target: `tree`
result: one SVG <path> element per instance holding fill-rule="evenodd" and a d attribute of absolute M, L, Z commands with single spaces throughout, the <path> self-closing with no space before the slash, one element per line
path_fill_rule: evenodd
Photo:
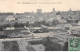
<path fill-rule="evenodd" d="M 29 22 L 30 21 L 26 22 L 26 26 L 29 26 Z"/>
<path fill-rule="evenodd" d="M 51 41 L 49 36 L 48 38 L 47 36 L 46 41 L 44 44 L 45 48 L 46 46 L 45 51 L 53 51 L 54 49 L 52 41 Z"/>
<path fill-rule="evenodd" d="M 59 22 L 58 20 L 53 20 L 52 23 L 52 25 L 56 25 L 60 23 Z"/>
<path fill-rule="evenodd" d="M 17 21 L 14 25 L 14 27 L 18 27 L 18 23 Z"/>
<path fill-rule="evenodd" d="M 63 51 L 64 49 L 64 51 L 68 51 L 68 42 L 65 42 L 64 45 Z"/>
<path fill-rule="evenodd" d="M 56 15 L 60 15 L 60 11 L 59 10 L 56 14 Z"/>

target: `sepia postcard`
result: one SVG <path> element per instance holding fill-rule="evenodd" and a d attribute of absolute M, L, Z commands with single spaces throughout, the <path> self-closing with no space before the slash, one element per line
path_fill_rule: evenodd
<path fill-rule="evenodd" d="M 0 51 L 80 51 L 80 0 L 0 0 Z"/>

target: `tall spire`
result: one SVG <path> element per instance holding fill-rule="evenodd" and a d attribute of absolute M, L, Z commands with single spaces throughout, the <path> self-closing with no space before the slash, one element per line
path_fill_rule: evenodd
<path fill-rule="evenodd" d="M 72 11 L 71 7 L 69 10 L 70 11 Z"/>
<path fill-rule="evenodd" d="M 53 8 L 53 12 L 55 12 L 55 8 Z"/>

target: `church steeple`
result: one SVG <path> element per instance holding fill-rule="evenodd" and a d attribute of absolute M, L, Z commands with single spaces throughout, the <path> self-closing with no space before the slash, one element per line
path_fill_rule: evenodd
<path fill-rule="evenodd" d="M 53 8 L 53 12 L 55 12 L 55 8 Z"/>
<path fill-rule="evenodd" d="M 72 13 L 73 13 L 71 7 L 68 12 L 70 16 Z"/>
<path fill-rule="evenodd" d="M 72 11 L 71 7 L 69 11 Z"/>

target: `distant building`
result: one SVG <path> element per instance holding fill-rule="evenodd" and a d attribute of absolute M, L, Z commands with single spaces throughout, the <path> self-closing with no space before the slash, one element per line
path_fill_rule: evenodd
<path fill-rule="evenodd" d="M 37 14 L 41 14 L 42 13 L 42 9 L 37 9 Z"/>
<path fill-rule="evenodd" d="M 53 12 L 55 12 L 55 8 L 53 8 Z"/>
<path fill-rule="evenodd" d="M 70 28 L 71 30 L 72 26 L 73 25 L 69 24 L 65 23 L 67 24 L 59 24 L 55 26 L 57 27 L 61 27 L 69 30 Z"/>
<path fill-rule="evenodd" d="M 20 18 L 19 20 L 18 18 L 18 23 L 24 23 L 28 22 L 27 18 Z"/>
<path fill-rule="evenodd" d="M 55 15 L 57 16 L 53 18 L 56 19 L 60 20 L 62 18 L 61 15 Z"/>
<path fill-rule="evenodd" d="M 8 21 L 12 21 L 16 19 L 11 15 L 10 15 L 5 18 L 7 22 Z"/>
<path fill-rule="evenodd" d="M 80 25 L 80 21 L 79 20 L 78 25 Z"/>
<path fill-rule="evenodd" d="M 66 23 L 68 22 L 64 19 L 60 19 L 59 22 L 60 23 Z"/>
<path fill-rule="evenodd" d="M 61 17 L 64 19 L 66 18 L 67 21 L 68 17 L 69 19 L 68 12 L 67 12 L 61 11 L 63 12 L 60 12 Z"/>
<path fill-rule="evenodd" d="M 54 7 L 52 12 L 56 14 L 55 8 Z"/>
<path fill-rule="evenodd" d="M 71 8 L 68 12 L 69 15 L 73 15 L 74 14 Z"/>
<path fill-rule="evenodd" d="M 17 23 L 27 23 L 25 22 L 33 23 L 37 20 L 33 17 L 28 16 L 28 17 L 19 18 L 17 21 L 19 22 Z"/>

